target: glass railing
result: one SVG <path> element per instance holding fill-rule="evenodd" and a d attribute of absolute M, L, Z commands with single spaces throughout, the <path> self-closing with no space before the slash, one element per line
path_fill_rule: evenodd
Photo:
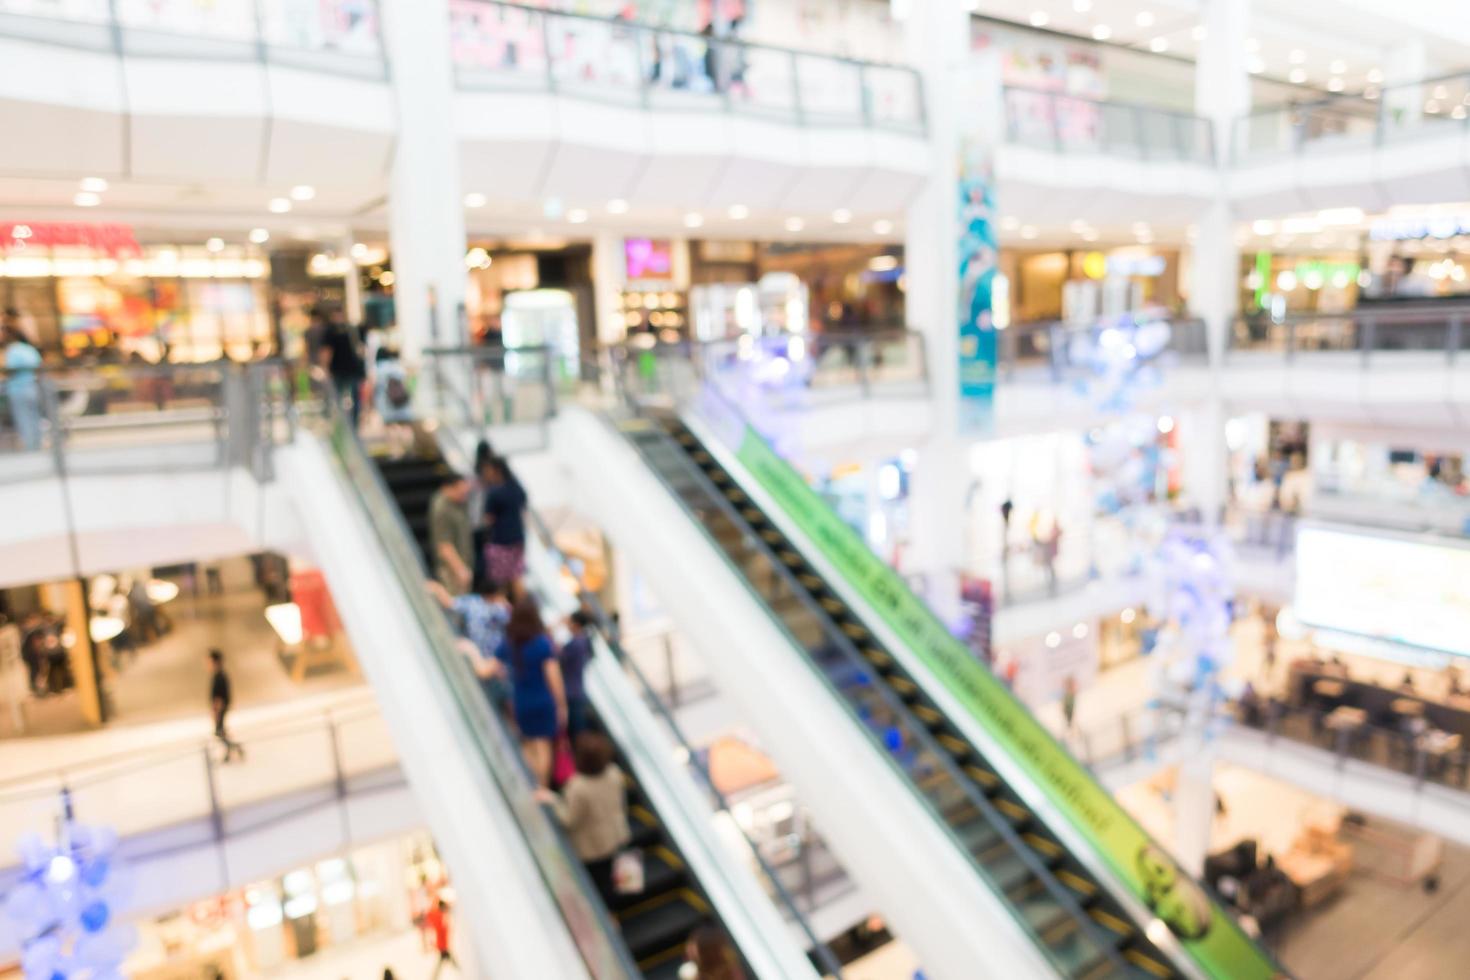
<path fill-rule="evenodd" d="M 865 127 L 920 134 L 926 131 L 922 82 L 914 70 L 658 28 L 616 18 L 605 19 L 488 0 L 451 0 L 451 46 L 459 86 L 467 90 L 555 92 L 595 101 L 634 106 L 723 111 L 810 126 Z"/>
<path fill-rule="evenodd" d="M 1030 321 L 1013 324 L 997 334 L 997 373 L 1000 380 L 1033 380 L 1041 378 L 1056 382 L 1073 379 L 1091 368 L 1087 365 L 1077 363 L 1073 357 L 1073 339 L 1106 327 L 1108 321 L 1104 319 L 1094 324 L 1075 324 L 1058 321 Z M 1186 317 L 1171 317 L 1162 312 L 1142 311 L 1135 315 L 1142 318 L 1167 320 L 1171 328 L 1167 358 L 1177 362 L 1204 362 L 1208 357 L 1207 331 L 1204 320 Z"/>
<path fill-rule="evenodd" d="M 1092 99 L 1069 94 L 1006 85 L 1003 92 L 1006 121 L 1006 142 L 1063 153 L 1083 153 L 1151 161 L 1187 162 L 1210 165 L 1216 161 L 1211 122 L 1193 114 L 1128 103 Z"/>
<path fill-rule="evenodd" d="M 377 0 L 218 0 L 206 4 L 195 0 L 0 0 L 0 35 L 112 52 L 120 56 L 155 56 L 268 62 L 372 78 L 386 77 Z"/>
<path fill-rule="evenodd" d="M 1385 87 L 1369 86 L 1363 92 L 1334 95 L 1306 102 L 1257 109 L 1236 121 L 1232 152 L 1237 163 L 1332 150 L 1366 148 L 1399 141 L 1464 133 L 1470 110 L 1470 72 Z"/>
<path fill-rule="evenodd" d="M 733 808 L 716 784 L 703 758 L 704 754 L 689 741 L 670 709 L 654 689 L 634 658 L 626 653 L 619 642 L 618 630 L 597 596 L 579 586 L 576 597 L 582 607 L 593 619 L 599 640 L 622 669 L 643 702 L 660 723 L 673 745 L 675 759 L 680 760 L 705 798 L 710 809 L 708 813 L 693 815 L 698 819 L 711 819 L 715 813 L 722 815 L 733 832 L 724 836 L 736 850 L 740 859 L 754 871 L 760 883 L 777 908 L 795 927 L 824 974 L 830 977 L 842 977 L 841 967 L 833 953 L 819 938 L 776 869 L 771 866 L 735 818 Z M 577 570 L 555 545 L 553 535 L 538 514 L 531 510 L 528 514 L 535 533 L 541 544 L 567 582 L 579 582 Z M 642 745 L 639 751 L 648 752 L 656 747 Z"/>
<path fill-rule="evenodd" d="M 442 610 L 424 588 L 426 576 L 411 533 L 378 474 L 346 421 L 328 398 L 321 401 L 328 413 L 305 418 L 323 437 L 347 489 L 356 497 L 380 547 L 385 564 L 396 579 L 433 656 L 432 668 L 445 677 L 467 730 L 473 733 L 473 743 L 462 748 L 479 756 L 494 779 L 557 906 L 593 978 L 635 977 L 638 971 L 585 870 L 565 836 L 533 794 L 534 782 L 512 733 L 489 704 L 465 657 L 457 649 Z"/>
<path fill-rule="evenodd" d="M 1305 313 L 1277 317 L 1261 314 L 1236 319 L 1230 340 L 1230 353 L 1269 352 L 1290 360 L 1301 354 L 1323 354 L 1354 355 L 1366 364 L 1375 354 L 1413 352 L 1437 355 L 1449 359 L 1470 350 L 1470 304 L 1424 304 L 1319 314 Z"/>

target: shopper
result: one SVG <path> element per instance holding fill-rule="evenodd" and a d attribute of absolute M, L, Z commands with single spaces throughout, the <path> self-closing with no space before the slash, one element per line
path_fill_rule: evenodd
<path fill-rule="evenodd" d="M 1075 731 L 1075 717 L 1078 691 L 1075 677 L 1069 674 L 1064 680 L 1061 705 L 1065 723 L 1065 730 L 1069 734 Z"/>
<path fill-rule="evenodd" d="M 348 323 L 340 307 L 332 306 L 315 312 L 316 327 L 320 334 L 317 349 L 318 364 L 327 372 L 339 405 L 344 398 L 348 401 L 351 424 L 355 430 L 360 422 L 362 389 L 366 375 L 362 343 L 357 328 Z"/>
<path fill-rule="evenodd" d="M 222 762 L 229 763 L 233 757 L 243 761 L 245 754 L 243 747 L 229 737 L 226 725 L 226 718 L 232 702 L 232 689 L 230 679 L 223 666 L 223 653 L 217 649 L 211 649 L 208 655 L 212 675 L 210 687 L 210 700 L 214 723 L 214 734 L 224 748 L 225 753 Z"/>
<path fill-rule="evenodd" d="M 694 966 L 699 980 L 746 980 L 740 958 L 727 934 L 715 924 L 705 924 L 696 929 L 690 936 L 686 944 L 685 954 L 688 962 Z"/>
<path fill-rule="evenodd" d="M 588 729 L 590 722 L 590 708 L 585 691 L 584 674 L 593 652 L 590 633 L 591 618 L 584 610 L 577 610 L 567 619 L 571 636 L 561 651 L 561 667 L 565 684 L 567 707 L 567 732 L 574 740 L 578 734 Z"/>
<path fill-rule="evenodd" d="M 440 583 L 430 580 L 426 585 L 432 596 L 457 619 L 457 631 L 473 645 L 475 653 L 472 664 L 489 703 L 509 721 L 511 717 L 511 698 L 503 667 L 495 655 L 504 639 L 511 609 L 502 589 L 497 584 L 482 579 L 474 592 L 458 597 L 451 596 Z"/>
<path fill-rule="evenodd" d="M 454 967 L 457 974 L 461 970 L 450 949 L 449 906 L 442 898 L 430 909 L 425 918 L 425 924 L 432 933 L 438 959 L 431 978 L 437 978 L 446 963 Z"/>
<path fill-rule="evenodd" d="M 574 849 L 584 864 L 604 901 L 611 905 L 617 896 L 613 872 L 614 859 L 631 841 L 624 774 L 613 760 L 614 748 L 606 736 L 596 732 L 583 732 L 574 741 L 575 772 L 559 795 L 547 789 L 538 790 L 538 798 L 551 806 L 566 829 Z"/>
<path fill-rule="evenodd" d="M 4 702 L 6 712 L 10 717 L 10 731 L 12 735 L 23 735 L 26 729 L 24 705 L 30 689 L 27 667 L 22 654 L 22 636 L 19 624 L 0 614 L 0 701 Z"/>
<path fill-rule="evenodd" d="M 395 349 L 383 346 L 375 355 L 373 382 L 374 407 L 384 428 L 384 437 L 389 442 L 393 456 L 401 458 L 415 448 L 420 439 L 413 410 L 409 376 Z"/>
<path fill-rule="evenodd" d="M 43 362 L 40 353 L 26 338 L 21 331 L 19 313 L 13 309 L 6 309 L 0 319 L 0 345 L 4 348 L 5 392 L 13 422 L 22 448 L 28 451 L 37 451 L 41 445 L 41 394 L 37 371 Z"/>
<path fill-rule="evenodd" d="M 432 498 L 429 511 L 430 554 L 434 567 L 435 578 L 454 596 L 467 592 L 472 583 L 472 529 L 467 505 L 471 484 L 463 475 L 451 474 Z"/>
<path fill-rule="evenodd" d="M 527 494 L 511 473 L 504 458 L 493 457 L 485 468 L 488 484 L 485 499 L 485 520 L 489 527 L 485 558 L 487 574 L 497 582 L 507 583 L 520 578 L 525 570 L 525 521 L 524 514 L 527 504 Z"/>
<path fill-rule="evenodd" d="M 506 637 L 497 651 L 497 658 L 508 668 L 511 680 L 513 709 L 527 763 L 538 785 L 549 785 L 552 772 L 554 739 L 566 726 L 567 708 L 561 670 L 534 599 L 527 595 L 521 597 L 515 602 L 506 630 Z"/>

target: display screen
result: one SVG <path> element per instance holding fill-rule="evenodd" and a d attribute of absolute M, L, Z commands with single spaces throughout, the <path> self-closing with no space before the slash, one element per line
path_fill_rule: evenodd
<path fill-rule="evenodd" d="M 1424 539 L 1365 533 L 1308 525 L 1298 531 L 1295 613 L 1303 624 L 1470 657 L 1470 547 Z"/>
<path fill-rule="evenodd" d="M 625 253 L 626 279 L 631 280 L 670 279 L 672 271 L 672 251 L 669 239 L 629 238 L 624 241 Z"/>

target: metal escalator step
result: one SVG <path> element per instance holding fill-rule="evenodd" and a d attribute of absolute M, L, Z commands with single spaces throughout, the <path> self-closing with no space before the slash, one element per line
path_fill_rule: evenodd
<path fill-rule="evenodd" d="M 861 642 L 867 638 L 868 634 L 866 629 L 860 625 L 853 623 L 843 623 L 841 626 L 842 632 L 850 638 Z"/>
<path fill-rule="evenodd" d="M 977 859 L 996 888 L 1007 895 L 1035 877 L 1023 858 L 1002 841 L 998 840 L 984 852 L 977 855 Z"/>
<path fill-rule="evenodd" d="M 946 732 L 938 733 L 936 738 L 940 745 L 953 756 L 958 758 L 969 755 L 971 751 L 969 744 L 953 735 Z M 938 712 L 927 708 L 937 717 Z"/>
<path fill-rule="evenodd" d="M 709 916 L 710 908 L 698 894 L 687 888 L 680 888 L 651 897 L 619 913 L 618 919 L 626 943 L 642 969 L 663 962 L 671 949 L 675 956 L 682 948 L 689 934 Z"/>
<path fill-rule="evenodd" d="M 996 789 L 1000 786 L 1000 778 L 993 772 L 974 764 L 968 764 L 963 767 L 963 771 L 973 780 L 984 789 L 988 791 Z"/>
<path fill-rule="evenodd" d="M 1014 825 L 1019 825 L 1031 820 L 1030 812 L 1015 802 L 1002 798 L 998 798 L 993 801 L 997 809 Z"/>
<path fill-rule="evenodd" d="M 905 698 L 916 696 L 918 692 L 918 687 L 911 681 L 904 677 L 895 675 L 887 678 L 888 685 L 896 692 Z"/>
<path fill-rule="evenodd" d="M 963 823 L 956 825 L 954 831 L 966 851 L 978 857 L 980 853 L 990 850 L 1000 839 L 998 832 L 982 815 L 978 815 Z"/>
<path fill-rule="evenodd" d="M 1064 868 L 1057 871 L 1056 875 L 1059 881 L 1083 900 L 1091 900 L 1097 893 L 1098 889 L 1094 883 L 1071 871 Z"/>
<path fill-rule="evenodd" d="M 760 531 L 760 537 L 767 543 L 773 545 L 778 545 L 782 543 L 784 539 L 782 535 L 778 532 L 770 529 Z"/>
<path fill-rule="evenodd" d="M 1029 883 L 1022 886 L 1012 898 L 1023 919 L 1034 933 L 1050 944 L 1055 943 L 1068 927 L 1075 929 L 1079 928 L 1076 922 L 1071 919 L 1066 909 L 1048 893 L 1040 880 L 1033 877 Z"/>
<path fill-rule="evenodd" d="M 1089 910 L 1089 915 L 1095 922 L 1109 932 L 1122 939 L 1128 939 L 1133 937 L 1136 931 L 1131 924 L 1103 909 L 1095 907 Z"/>
<path fill-rule="evenodd" d="M 1162 978 L 1168 978 L 1176 976 L 1172 968 L 1144 952 L 1134 948 L 1124 949 L 1123 956 L 1128 962 L 1151 975 Z"/>
<path fill-rule="evenodd" d="M 799 583 L 805 588 L 809 590 L 817 590 L 824 587 L 824 582 L 818 576 L 808 573 L 804 573 L 798 576 Z"/>
<path fill-rule="evenodd" d="M 819 599 L 820 606 L 830 614 L 841 614 L 847 610 L 846 604 L 836 599 L 828 597 L 824 597 Z"/>
<path fill-rule="evenodd" d="M 938 726 L 943 722 L 943 716 L 937 711 L 929 706 L 920 704 L 912 707 L 913 713 L 922 723 L 931 728 Z"/>
<path fill-rule="evenodd" d="M 799 554 L 793 551 L 782 549 L 777 552 L 778 558 L 789 567 L 796 568 L 804 564 L 803 560 Z"/>
<path fill-rule="evenodd" d="M 893 663 L 892 657 L 885 651 L 879 648 L 870 646 L 864 646 L 861 651 L 864 658 L 878 666 L 886 666 Z"/>
<path fill-rule="evenodd" d="M 1061 856 L 1064 852 L 1062 847 L 1056 843 L 1032 831 L 1022 835 L 1023 840 L 1044 859 L 1053 860 Z"/>

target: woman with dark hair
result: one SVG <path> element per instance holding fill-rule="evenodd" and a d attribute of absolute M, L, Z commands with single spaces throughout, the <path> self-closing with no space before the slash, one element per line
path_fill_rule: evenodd
<path fill-rule="evenodd" d="M 571 842 L 604 900 L 610 904 L 616 896 L 612 866 L 616 856 L 631 840 L 623 771 L 613 762 L 614 750 L 611 741 L 600 732 L 586 731 L 576 736 L 574 744 L 575 774 L 567 781 L 560 796 L 548 790 L 539 791 L 538 797 L 553 808 L 558 818 L 566 828 Z"/>
<path fill-rule="evenodd" d="M 527 763 L 538 783 L 543 786 L 549 785 L 553 760 L 553 742 L 558 732 L 566 727 L 567 709 L 562 675 L 552 642 L 545 629 L 535 599 L 523 594 L 514 602 L 503 640 L 495 655 L 508 669 L 511 677 L 513 710 Z"/>
<path fill-rule="evenodd" d="M 686 944 L 685 954 L 688 962 L 694 965 L 700 980 L 745 980 L 745 974 L 739 957 L 728 935 L 716 925 L 708 924 L 699 927 L 691 934 Z"/>
<path fill-rule="evenodd" d="M 489 528 L 485 550 L 486 572 L 493 581 L 508 583 L 521 577 L 525 570 L 525 531 L 524 514 L 527 504 L 527 494 L 510 471 L 505 459 L 495 456 L 485 466 L 483 471 L 487 489 L 485 495 L 485 521 Z"/>

